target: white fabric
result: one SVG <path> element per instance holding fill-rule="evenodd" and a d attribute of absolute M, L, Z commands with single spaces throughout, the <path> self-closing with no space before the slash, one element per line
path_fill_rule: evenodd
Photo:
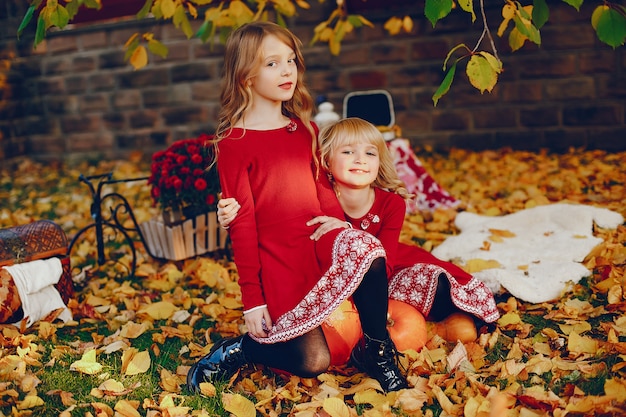
<path fill-rule="evenodd" d="M 531 208 L 507 215 L 494 217 L 462 212 L 457 215 L 455 223 L 462 233 L 450 237 L 432 251 L 440 259 L 454 261 L 465 267 L 469 260 L 478 259 L 487 261 L 495 259 L 501 266 L 472 273 L 475 277 L 486 283 L 492 291 L 498 292 L 501 286 L 517 298 L 535 303 L 553 300 L 559 297 L 569 281 L 576 283 L 582 278 L 589 275 L 590 271 L 581 264 L 585 257 L 602 239 L 593 236 L 593 222 L 603 228 L 614 228 L 625 221 L 622 215 L 607 209 L 583 205 L 559 203 Z M 492 233 L 489 229 L 505 230 L 514 233 L 515 237 L 503 237 L 500 243 L 489 240 Z M 490 242 L 490 250 L 484 250 L 485 242 Z"/>
<path fill-rule="evenodd" d="M 18 290 L 27 327 L 39 320 L 46 317 L 51 312 L 61 308 L 65 310 L 58 317 L 65 322 L 72 319 L 71 312 L 67 308 L 54 284 L 58 283 L 63 271 L 60 259 L 54 257 L 44 260 L 38 260 L 2 267 L 10 273 Z M 20 322 L 15 323 L 19 327 Z"/>

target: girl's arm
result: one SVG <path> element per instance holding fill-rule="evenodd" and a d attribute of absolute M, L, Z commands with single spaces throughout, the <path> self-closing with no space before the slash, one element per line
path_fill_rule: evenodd
<path fill-rule="evenodd" d="M 220 151 L 218 163 L 218 170 L 223 197 L 234 197 L 240 205 L 236 221 L 229 226 L 229 233 L 232 243 L 234 257 L 239 276 L 239 284 L 241 288 L 244 310 L 249 310 L 265 304 L 260 277 L 260 261 L 258 247 L 258 241 L 254 203 L 250 184 L 247 158 L 241 153 L 241 147 L 235 146 L 241 141 L 233 141 L 226 139 L 220 143 Z"/>

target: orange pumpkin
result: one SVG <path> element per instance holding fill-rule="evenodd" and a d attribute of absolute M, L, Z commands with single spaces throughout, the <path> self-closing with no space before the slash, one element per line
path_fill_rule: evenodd
<path fill-rule="evenodd" d="M 331 365 L 342 365 L 348 362 L 351 352 L 358 342 L 362 333 L 361 328 L 361 324 L 358 313 L 351 300 L 345 300 L 330 316 L 322 325 L 322 327 L 331 355 Z"/>
<path fill-rule="evenodd" d="M 476 327 L 473 319 L 469 314 L 458 312 L 456 312 L 451 314 L 442 321 L 435 324 L 435 332 L 446 341 L 455 343 L 459 341 L 463 343 L 467 343 L 475 341 L 478 336 Z"/>
<path fill-rule="evenodd" d="M 345 300 L 322 325 L 324 333 L 331 355 L 331 365 L 342 365 L 348 362 L 352 350 L 358 342 L 362 335 L 361 324 L 357 310 L 351 300 Z M 422 314 L 415 308 L 407 303 L 390 299 L 389 301 L 387 327 L 391 338 L 399 351 L 411 349 L 418 351 L 424 346 L 428 339 L 426 322 Z"/>
<path fill-rule="evenodd" d="M 398 351 L 403 351 L 411 349 L 418 351 L 425 345 L 428 339 L 427 325 L 424 317 L 421 312 L 411 305 L 401 301 L 390 299 L 389 301 L 387 327 L 389 333 Z"/>

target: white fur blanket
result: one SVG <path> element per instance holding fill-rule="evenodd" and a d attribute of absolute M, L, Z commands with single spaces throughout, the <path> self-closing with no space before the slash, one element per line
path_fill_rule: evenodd
<path fill-rule="evenodd" d="M 455 222 L 461 233 L 450 237 L 433 250 L 433 254 L 441 259 L 455 262 L 469 270 L 475 277 L 485 282 L 494 293 L 499 291 L 501 286 L 514 296 L 527 302 L 538 303 L 553 300 L 559 297 L 569 282 L 575 283 L 591 273 L 581 263 L 589 252 L 603 240 L 593 236 L 593 222 L 603 228 L 615 228 L 625 220 L 622 215 L 607 209 L 583 205 L 558 203 L 526 209 L 512 214 L 494 217 L 462 212 L 457 215 Z M 471 272 L 472 267 L 477 270 L 476 265 L 489 268 Z"/>

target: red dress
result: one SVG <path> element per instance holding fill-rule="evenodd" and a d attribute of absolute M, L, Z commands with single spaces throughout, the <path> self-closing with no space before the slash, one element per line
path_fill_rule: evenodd
<path fill-rule="evenodd" d="M 389 298 L 409 303 L 418 309 L 426 317 L 430 311 L 433 304 L 439 276 L 443 272 L 450 282 L 452 302 L 461 310 L 472 314 L 487 322 L 492 322 L 498 319 L 499 315 L 492 293 L 485 284 L 454 264 L 441 260 L 422 248 L 398 242 L 406 210 L 405 200 L 396 194 L 375 187 L 375 201 L 369 212 L 361 218 L 353 219 L 347 216 L 354 228 L 364 230 L 374 235 L 383 243 L 387 256 L 387 271 L 389 279 Z"/>
<path fill-rule="evenodd" d="M 223 197 L 235 197 L 242 207 L 229 229 L 245 311 L 266 304 L 274 324 L 267 338 L 254 338 L 262 343 L 272 343 L 289 340 L 306 333 L 319 325 L 346 299 L 351 296 L 374 260 L 386 256 L 380 241 L 368 233 L 351 229 L 337 229 L 327 233 L 318 241 L 311 240 L 310 236 L 315 228 L 306 226 L 307 221 L 317 216 L 326 215 L 344 219 L 344 214 L 325 175 L 316 176 L 312 161 L 311 137 L 303 124 L 298 120 L 296 130 L 283 128 L 263 131 L 236 128 L 219 143 L 218 168 Z"/>

